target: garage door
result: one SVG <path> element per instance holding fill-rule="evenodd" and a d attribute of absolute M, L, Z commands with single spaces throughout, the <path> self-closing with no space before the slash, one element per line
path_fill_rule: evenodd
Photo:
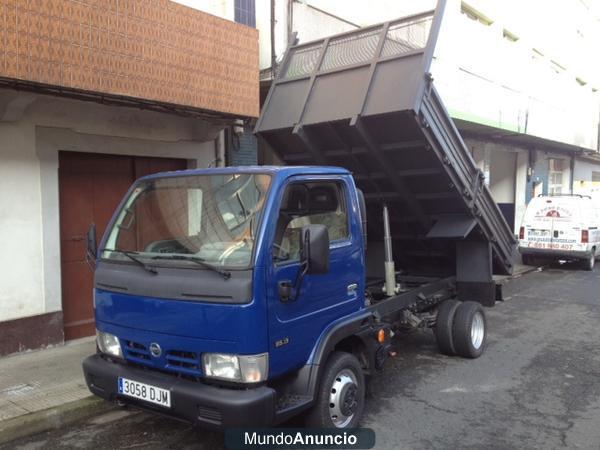
<path fill-rule="evenodd" d="M 181 159 L 134 157 L 72 152 L 59 152 L 60 233 L 61 237 L 61 261 L 62 301 L 65 339 L 69 340 L 91 335 L 95 332 L 92 301 L 93 276 L 85 260 L 86 243 L 85 236 L 90 223 L 96 223 L 99 239 L 119 202 L 133 181 L 140 176 L 163 171 L 186 169 L 186 161 Z"/>

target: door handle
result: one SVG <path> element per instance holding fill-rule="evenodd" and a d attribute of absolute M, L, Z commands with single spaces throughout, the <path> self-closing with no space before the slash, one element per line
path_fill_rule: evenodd
<path fill-rule="evenodd" d="M 353 283 L 347 286 L 347 294 L 350 295 L 354 295 L 356 290 L 357 290 L 358 286 L 358 284 L 357 283 Z"/>
<path fill-rule="evenodd" d="M 278 292 L 280 297 L 280 301 L 284 303 L 287 303 L 290 299 L 292 295 L 293 286 L 291 280 L 280 280 L 278 283 Z"/>

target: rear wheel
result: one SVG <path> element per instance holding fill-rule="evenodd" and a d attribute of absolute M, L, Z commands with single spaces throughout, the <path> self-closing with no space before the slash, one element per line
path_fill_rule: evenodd
<path fill-rule="evenodd" d="M 453 331 L 453 341 L 455 350 L 457 355 L 467 358 L 478 358 L 483 353 L 487 338 L 487 326 L 485 314 L 481 305 L 475 302 L 468 301 L 463 303 L 457 308 L 454 320 Z"/>
<path fill-rule="evenodd" d="M 453 324 L 456 310 L 460 305 L 459 301 L 450 299 L 441 303 L 438 309 L 436 324 L 434 331 L 439 349 L 441 353 L 450 356 L 456 355 L 453 340 Z"/>
<path fill-rule="evenodd" d="M 583 266 L 584 270 L 588 271 L 592 271 L 594 270 L 595 262 L 595 256 L 593 251 L 592 253 L 587 259 L 583 260 Z"/>
<path fill-rule="evenodd" d="M 307 416 L 307 423 L 308 427 L 325 428 L 352 428 L 357 427 L 363 413 L 365 401 L 365 381 L 362 368 L 358 360 L 354 355 L 344 352 L 334 352 L 327 361 L 319 388 L 316 404 Z"/>

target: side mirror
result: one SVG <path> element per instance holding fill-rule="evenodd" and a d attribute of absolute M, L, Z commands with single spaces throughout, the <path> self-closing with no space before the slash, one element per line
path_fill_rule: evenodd
<path fill-rule="evenodd" d="M 300 265 L 294 284 L 289 280 L 280 280 L 278 287 L 279 295 L 282 302 L 295 301 L 298 299 L 304 277 L 308 274 L 326 274 L 329 270 L 329 240 L 328 231 L 325 225 L 310 225 L 302 227 L 302 231 L 300 237 Z"/>
<path fill-rule="evenodd" d="M 329 262 L 330 256 L 328 231 L 326 226 L 321 224 L 317 224 L 302 227 L 301 244 L 302 251 L 301 256 L 301 262 L 305 266 L 306 274 L 324 274 L 329 272 Z"/>
<path fill-rule="evenodd" d="M 97 257 L 97 244 L 96 229 L 96 225 L 93 223 L 91 223 L 86 236 L 87 242 L 87 257 L 95 261 Z"/>

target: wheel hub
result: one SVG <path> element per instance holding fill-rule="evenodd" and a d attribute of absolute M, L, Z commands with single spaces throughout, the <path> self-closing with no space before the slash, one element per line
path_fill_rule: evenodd
<path fill-rule="evenodd" d="M 343 415 L 348 416 L 352 416 L 355 411 L 356 407 L 358 403 L 356 399 L 357 387 L 353 384 L 349 384 L 344 387 L 342 395 L 342 403 L 340 408 Z"/>
<path fill-rule="evenodd" d="M 335 377 L 330 391 L 329 406 L 330 416 L 334 426 L 341 428 L 346 426 L 352 419 L 356 411 L 358 404 L 357 393 L 358 395 L 358 384 L 355 374 L 349 369 L 343 369 Z"/>
<path fill-rule="evenodd" d="M 473 317 L 471 328 L 471 343 L 475 349 L 479 349 L 483 343 L 485 332 L 485 322 L 481 312 L 477 312 Z"/>

